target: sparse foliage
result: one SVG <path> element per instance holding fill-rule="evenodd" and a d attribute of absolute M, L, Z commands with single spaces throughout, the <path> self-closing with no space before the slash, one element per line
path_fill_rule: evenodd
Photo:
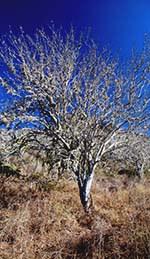
<path fill-rule="evenodd" d="M 122 141 L 123 145 L 119 148 L 117 148 L 105 154 L 104 155 L 102 159 L 103 160 L 102 165 L 106 169 L 109 163 L 111 167 L 112 172 L 115 167 L 117 168 L 115 169 L 121 171 L 119 170 L 126 172 L 124 171 L 128 170 L 139 176 L 139 178 L 141 178 L 144 172 L 150 168 L 150 149 L 149 151 L 150 145 L 150 141 L 149 137 L 143 135 L 137 134 L 134 132 L 128 132 L 122 133 L 124 132 L 119 132 L 115 137 L 115 139 L 119 139 L 118 138 Z"/>
<path fill-rule="evenodd" d="M 112 55 L 108 50 L 104 49 L 100 51 L 95 43 L 89 39 L 88 34 L 81 34 L 78 38 L 72 28 L 67 34 L 51 25 L 48 32 L 42 29 L 38 30 L 33 37 L 26 35 L 22 29 L 20 35 L 16 36 L 12 31 L 1 40 L 0 55 L 0 62 L 3 67 L 3 71 L 0 80 L 2 86 L 6 89 L 9 99 L 1 113 L 1 124 L 5 125 L 7 129 L 13 131 L 13 141 L 15 150 L 20 150 L 28 148 L 37 149 L 46 152 L 52 167 L 59 163 L 65 167 L 69 168 L 76 176 L 79 188 L 80 198 L 85 211 L 89 211 L 91 204 L 90 191 L 95 169 L 103 155 L 127 145 L 127 139 L 122 139 L 122 134 L 123 130 L 143 134 L 148 134 L 148 128 L 150 124 L 149 115 L 149 111 L 150 105 L 149 100 L 150 92 L 148 88 L 150 71 L 149 59 L 150 53 L 150 47 L 148 41 L 145 41 L 143 50 L 140 54 L 133 51 L 129 60 L 126 64 L 122 65 L 118 58 Z"/>

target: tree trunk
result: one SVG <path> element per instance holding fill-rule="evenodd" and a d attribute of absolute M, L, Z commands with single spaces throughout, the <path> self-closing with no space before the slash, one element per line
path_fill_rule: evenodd
<path fill-rule="evenodd" d="M 81 179 L 78 179 L 78 183 L 80 198 L 84 211 L 87 213 L 91 212 L 91 211 L 94 207 L 92 197 L 90 193 L 94 174 L 94 169 L 87 177 L 86 179 L 81 181 Z"/>
<path fill-rule="evenodd" d="M 137 173 L 137 174 L 140 180 L 141 179 L 142 179 L 143 174 L 144 170 L 144 162 L 139 169 Z"/>
<path fill-rule="evenodd" d="M 79 190 L 80 194 L 80 198 L 83 208 L 86 213 L 90 213 L 91 211 L 94 207 L 93 203 L 92 196 L 90 193 L 89 196 L 86 197 L 85 192 L 81 189 Z"/>

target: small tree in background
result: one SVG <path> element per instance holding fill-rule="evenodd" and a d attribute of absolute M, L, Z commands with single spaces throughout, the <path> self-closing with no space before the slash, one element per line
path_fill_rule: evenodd
<path fill-rule="evenodd" d="M 150 67 L 149 62 L 149 57 L 150 51 L 149 44 L 145 43 L 144 48 L 140 54 L 133 51 L 130 59 L 126 65 L 122 66 L 118 59 L 108 51 L 104 49 L 100 51 L 95 43 L 86 35 L 81 34 L 77 38 L 74 31 L 71 27 L 70 32 L 64 34 L 62 30 L 56 28 L 52 25 L 47 33 L 44 29 L 37 30 L 33 37 L 26 35 L 22 29 L 18 37 L 12 31 L 1 39 L 0 56 L 0 61 L 2 69 L 0 81 L 1 85 L 5 88 L 9 96 L 9 101 L 5 103 L 1 113 L 1 124 L 5 124 L 6 128 L 14 132 L 11 145 L 16 149 L 29 148 L 37 149 L 47 152 L 52 168 L 59 162 L 63 166 L 67 165 L 76 176 L 78 185 L 81 202 L 85 211 L 89 211 L 91 206 L 91 197 L 90 192 L 95 170 L 103 155 L 128 144 L 126 139 L 122 139 L 120 132 L 128 131 L 144 134 L 148 134 L 149 120 L 149 92 L 148 88 Z"/>
<path fill-rule="evenodd" d="M 147 136 L 137 134 L 133 131 L 132 133 L 131 131 L 123 133 L 121 130 L 115 137 L 115 139 L 119 138 L 119 139 L 123 144 L 119 147 L 121 148 L 115 148 L 110 152 L 105 153 L 102 158 L 101 163 L 102 167 L 106 169 L 108 172 L 107 168 L 109 164 L 109 171 L 112 170 L 112 174 L 114 169 L 115 173 L 124 174 L 128 173 L 128 176 L 133 175 L 137 175 L 141 180 L 141 178 L 146 170 L 147 171 L 150 167 L 150 138 Z"/>

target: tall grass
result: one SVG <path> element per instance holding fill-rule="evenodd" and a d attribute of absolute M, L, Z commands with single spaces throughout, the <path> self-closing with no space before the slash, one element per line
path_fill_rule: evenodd
<path fill-rule="evenodd" d="M 0 181 L 0 259 L 82 259 L 86 258 L 91 259 L 123 259 L 127 258 L 134 259 L 148 259 L 150 255 L 150 186 L 149 179 L 145 179 L 140 182 L 133 180 L 129 180 L 124 177 L 116 178 L 97 177 L 96 181 L 94 182 L 92 191 L 95 204 L 95 212 L 90 215 L 85 215 L 80 204 L 77 186 L 74 181 L 63 179 L 56 183 L 50 182 L 46 184 L 43 180 L 40 184 L 30 181 L 26 182 L 12 177 L 1 176 Z"/>

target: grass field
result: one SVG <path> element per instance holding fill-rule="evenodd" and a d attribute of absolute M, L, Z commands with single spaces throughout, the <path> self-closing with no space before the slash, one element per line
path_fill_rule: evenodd
<path fill-rule="evenodd" d="M 72 180 L 61 179 L 59 182 L 51 181 L 30 181 L 20 180 L 14 177 L 0 176 L 0 259 L 82 259 L 86 258 L 91 259 L 126 259 L 146 259 L 150 258 L 150 180 L 146 178 L 140 181 L 136 179 L 129 179 L 125 176 L 116 177 L 108 177 L 97 174 L 93 184 L 92 191 L 95 209 L 91 215 L 86 215 L 83 211 L 80 202 L 76 183 Z"/>

